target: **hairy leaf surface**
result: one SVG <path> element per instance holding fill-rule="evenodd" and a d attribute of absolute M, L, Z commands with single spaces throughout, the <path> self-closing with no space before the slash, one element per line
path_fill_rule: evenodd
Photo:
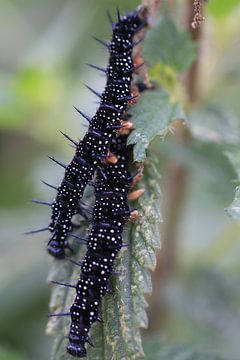
<path fill-rule="evenodd" d="M 163 90 L 159 90 L 147 91 L 142 94 L 137 104 L 131 107 L 131 112 L 134 122 L 134 126 L 135 130 L 128 136 L 128 144 L 135 144 L 134 149 L 134 160 L 139 162 L 145 160 L 146 156 L 146 150 L 153 139 L 157 136 L 165 136 L 172 122 L 179 119 L 183 120 L 187 119 L 180 104 L 172 101 L 169 95 Z"/>

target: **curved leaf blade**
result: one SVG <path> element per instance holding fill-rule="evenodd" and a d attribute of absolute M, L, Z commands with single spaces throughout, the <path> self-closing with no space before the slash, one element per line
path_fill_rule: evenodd
<path fill-rule="evenodd" d="M 180 104 L 172 101 L 169 95 L 162 89 L 159 90 L 147 91 L 142 94 L 137 104 L 131 107 L 131 113 L 133 117 L 135 130 L 128 136 L 128 144 L 135 144 L 134 149 L 134 160 L 140 162 L 146 160 L 146 150 L 153 139 L 157 136 L 163 137 L 167 132 L 172 122 L 180 119 L 186 121 L 186 117 Z"/>

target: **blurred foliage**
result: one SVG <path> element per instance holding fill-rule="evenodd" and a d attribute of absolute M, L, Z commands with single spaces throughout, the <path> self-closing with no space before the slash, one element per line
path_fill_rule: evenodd
<path fill-rule="evenodd" d="M 240 154 L 238 146 L 236 149 L 235 147 L 228 150 L 225 153 L 225 154 L 229 160 L 233 167 L 237 176 L 235 180 L 239 185 L 240 181 Z M 240 221 L 240 188 L 238 185 L 235 190 L 235 196 L 233 201 L 227 209 L 227 213 L 228 213 L 230 217 L 237 221 Z"/>
<path fill-rule="evenodd" d="M 234 147 L 230 149 L 232 150 L 226 150 L 225 153 L 226 157 L 230 160 L 229 161 L 233 167 L 233 168 L 236 173 L 237 177 L 236 181 L 240 181 L 240 152 L 238 147 Z"/>
<path fill-rule="evenodd" d="M 237 0 L 220 0 L 222 1 L 216 0 L 208 0 L 207 9 L 211 15 L 212 15 L 216 18 L 222 19 L 223 18 L 229 15 L 229 13 L 235 10 L 236 6 L 239 6 L 239 1 Z"/>
<path fill-rule="evenodd" d="M 0 360 L 49 359 L 50 341 L 44 334 L 47 310 L 48 292 L 44 282 L 47 265 L 44 261 L 45 238 L 31 239 L 32 243 L 20 237 L 19 233 L 35 224 L 41 225 L 49 218 L 45 210 L 36 210 L 26 205 L 26 201 L 34 194 L 40 194 L 47 199 L 50 194 L 39 185 L 38 179 L 43 177 L 57 184 L 61 176 L 55 168 L 48 165 L 45 156 L 50 151 L 67 158 L 71 156 L 71 150 L 56 133 L 61 128 L 77 138 L 81 137 L 85 129 L 72 109 L 72 104 L 81 105 L 86 112 L 93 113 L 96 106 L 83 88 L 82 82 L 87 82 L 98 89 L 102 88 L 104 80 L 85 67 L 84 63 L 97 60 L 99 65 L 105 64 L 107 54 L 89 38 L 91 34 L 108 39 L 110 29 L 103 11 L 108 8 L 114 13 L 119 2 L 110 0 L 79 2 L 54 1 L 4 0 L 0 4 L 0 154 L 1 174 L 0 181 L 1 273 L 0 302 L 1 312 L 0 321 L 1 335 Z M 164 314 L 159 325 L 159 333 L 151 340 L 143 343 L 147 354 L 146 359 L 202 359 L 202 353 L 217 353 L 224 359 L 238 359 L 240 351 L 239 342 L 239 260 L 239 226 L 228 220 L 223 210 L 231 203 L 234 188 L 239 182 L 239 138 L 240 44 L 240 13 L 238 0 L 208 0 L 206 7 L 206 20 L 203 33 L 201 68 L 199 83 L 200 100 L 189 116 L 189 126 L 193 134 L 186 145 L 176 144 L 172 136 L 166 136 L 163 144 L 157 137 L 149 150 L 157 145 L 157 154 L 162 173 L 169 159 L 173 159 L 188 170 L 189 180 L 178 238 L 177 251 L 178 266 L 171 278 L 159 279 L 161 291 L 158 301 L 164 304 Z M 149 72 L 150 78 L 170 92 L 172 100 L 177 101 L 183 98 L 183 91 L 179 86 L 178 72 L 184 70 L 193 59 L 194 49 L 185 33 L 178 31 L 172 20 L 161 18 L 159 26 L 167 25 L 160 31 L 153 29 L 149 34 L 149 47 L 158 53 L 157 63 L 148 57 L 147 62 L 153 65 Z M 122 0 L 120 6 L 122 12 L 126 8 L 134 8 L 139 1 Z M 237 190 L 233 216 L 239 220 L 239 199 Z M 164 242 L 162 251 L 164 256 L 167 247 Z M 203 359 L 217 359 L 207 354 Z M 178 347 L 179 342 L 186 345 Z"/>
<path fill-rule="evenodd" d="M 161 359 L 162 360 L 218 360 L 228 360 L 225 358 L 219 357 L 217 356 L 198 353 L 188 349 L 182 346 L 168 346 L 162 341 L 158 341 L 160 340 L 156 338 L 145 342 L 145 347 L 144 347 L 146 354 L 146 359 L 149 360 Z"/>
<path fill-rule="evenodd" d="M 157 83 L 162 86 L 171 93 L 172 98 L 179 96 L 179 82 L 177 78 L 177 74 L 187 69 L 192 63 L 196 56 L 194 43 L 190 40 L 189 36 L 185 31 L 181 31 L 170 17 L 167 12 L 164 11 L 160 19 L 156 20 L 155 26 L 153 26 L 147 34 L 144 42 L 143 57 L 148 67 L 149 78 L 155 83 Z M 157 45 L 161 43 L 161 46 Z"/>
<path fill-rule="evenodd" d="M 168 15 L 163 13 L 161 20 L 149 31 L 146 37 L 144 44 L 143 57 L 146 62 L 150 67 L 155 66 L 159 63 L 163 63 L 167 69 L 171 67 L 173 71 L 177 72 L 181 72 L 189 67 L 192 63 L 195 58 L 195 46 L 191 40 L 186 32 L 179 30 L 171 19 Z"/>
<path fill-rule="evenodd" d="M 3 360 L 24 360 L 25 358 L 24 356 L 20 354 L 15 351 L 4 347 L 0 347 L 0 359 Z"/>
<path fill-rule="evenodd" d="M 223 108 L 219 104 L 215 105 L 210 105 L 210 104 L 205 107 L 192 111 L 189 116 L 189 124 L 192 135 L 196 138 L 201 141 L 222 144 L 237 144 L 239 140 L 239 136 L 238 121 L 237 117 L 232 113 Z"/>
<path fill-rule="evenodd" d="M 59 84 L 55 83 L 51 73 L 48 72 L 35 66 L 36 67 L 28 67 L 21 70 L 16 76 L 9 80 L 8 89 L 8 93 L 5 88 L 4 94 L 5 98 L 2 98 L 2 106 L 0 106 L 0 127 L 4 128 L 11 127 L 16 127 L 23 130 L 23 126 L 32 122 L 41 112 L 41 116 L 45 116 L 50 110 L 57 93 L 57 89 L 59 89 Z"/>

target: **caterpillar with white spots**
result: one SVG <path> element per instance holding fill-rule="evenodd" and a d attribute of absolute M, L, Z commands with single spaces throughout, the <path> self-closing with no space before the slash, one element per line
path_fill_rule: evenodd
<path fill-rule="evenodd" d="M 87 132 L 81 141 L 77 143 L 64 134 L 69 140 L 73 142 L 76 149 L 75 155 L 69 165 L 65 165 L 52 158 L 51 159 L 65 168 L 65 173 L 61 184 L 57 189 L 57 195 L 54 201 L 51 205 L 52 212 L 51 221 L 48 227 L 37 230 L 30 231 L 29 233 L 35 233 L 41 231 L 49 230 L 51 235 L 47 248 L 48 252 L 54 257 L 60 259 L 65 258 L 67 249 L 70 248 L 67 238 L 71 234 L 72 226 L 72 217 L 81 211 L 81 201 L 85 188 L 92 180 L 97 167 L 101 165 L 105 162 L 110 163 L 118 160 L 109 150 L 113 139 L 116 138 L 118 131 L 125 127 L 127 122 L 123 121 L 124 113 L 128 105 L 134 98 L 131 94 L 131 86 L 132 74 L 137 67 L 134 67 L 132 56 L 133 48 L 135 44 L 133 38 L 140 29 L 146 25 L 145 21 L 139 17 L 138 11 L 135 11 L 121 17 L 118 11 L 118 22 L 113 22 L 110 16 L 113 32 L 111 41 L 109 43 L 96 39 L 107 47 L 109 51 L 109 62 L 106 69 L 102 69 L 94 65 L 89 65 L 106 73 L 107 79 L 105 89 L 102 95 L 97 94 L 92 88 L 88 88 L 100 97 L 100 105 L 95 115 L 90 119 L 79 110 L 76 110 L 89 121 L 89 127 Z M 40 203 L 47 203 L 39 201 L 34 201 Z"/>
<path fill-rule="evenodd" d="M 86 350 L 85 346 L 86 342 L 92 343 L 89 337 L 89 331 L 93 323 L 99 320 L 99 307 L 102 297 L 109 291 L 108 284 L 109 278 L 113 273 L 114 260 L 122 247 L 122 237 L 123 227 L 131 215 L 131 211 L 129 207 L 127 197 L 129 189 L 131 185 L 131 177 L 127 167 L 126 159 L 122 156 L 115 165 L 110 165 L 103 167 L 102 172 L 97 174 L 98 178 L 95 187 L 95 193 L 96 199 L 93 212 L 93 220 L 92 229 L 89 236 L 86 255 L 81 266 L 81 273 L 80 278 L 76 286 L 76 296 L 73 304 L 70 309 L 71 317 L 71 324 L 69 338 L 69 343 L 66 350 L 73 356 L 78 357 L 82 357 L 86 356 Z"/>
<path fill-rule="evenodd" d="M 81 271 L 79 279 L 76 286 L 54 282 L 56 284 L 68 286 L 72 287 L 76 289 L 76 296 L 68 314 L 53 314 L 49 316 L 71 315 L 71 322 L 67 352 L 75 357 L 85 357 L 87 353 L 86 348 L 86 343 L 92 344 L 89 335 L 90 328 L 94 322 L 101 321 L 99 317 L 99 307 L 103 296 L 109 292 L 109 278 L 114 273 L 113 268 L 115 258 L 123 246 L 122 239 L 123 227 L 127 221 L 136 215 L 136 210 L 131 210 L 128 204 L 128 192 L 132 184 L 133 178 L 128 170 L 127 159 L 123 154 L 127 154 L 126 137 L 122 137 L 115 147 L 115 151 L 119 156 L 117 164 L 102 165 L 98 171 L 95 183 L 95 201 L 92 218 L 92 226 L 87 243 L 87 251 L 81 265 Z"/>
<path fill-rule="evenodd" d="M 50 316 L 58 316 L 71 315 L 71 321 L 67 351 L 71 356 L 81 358 L 87 355 L 86 343 L 93 345 L 89 333 L 93 324 L 97 321 L 101 321 L 99 314 L 99 309 L 103 296 L 109 292 L 109 279 L 114 273 L 114 260 L 123 246 L 122 237 L 124 226 L 128 221 L 137 217 L 138 212 L 131 209 L 128 203 L 128 194 L 131 187 L 134 183 L 135 176 L 132 176 L 128 169 L 129 157 L 132 153 L 132 149 L 127 146 L 127 136 L 123 133 L 105 133 L 107 128 L 121 125 L 126 129 L 131 129 L 126 112 L 131 85 L 133 65 L 129 65 L 132 61 L 131 55 L 132 49 L 132 38 L 138 28 L 143 27 L 143 22 L 138 16 L 138 12 L 132 12 L 123 17 L 118 16 L 118 22 L 113 25 L 113 38 L 110 46 L 111 51 L 109 61 L 107 86 L 100 101 L 109 101 L 111 96 L 111 106 L 117 107 L 122 116 L 117 119 L 109 113 L 109 118 L 96 116 L 90 121 L 89 131 L 96 131 L 103 134 L 109 139 L 109 134 L 111 134 L 106 150 L 115 155 L 117 162 L 98 162 L 94 185 L 95 201 L 92 214 L 92 223 L 87 242 L 87 250 L 82 262 L 76 264 L 81 266 L 80 276 L 76 285 L 52 282 L 56 284 L 74 288 L 76 293 L 73 303 L 68 313 L 58 314 L 50 314 Z M 115 90 L 121 95 L 116 95 Z M 94 145 L 89 143 L 89 148 Z M 124 64 L 128 64 L 126 68 Z"/>

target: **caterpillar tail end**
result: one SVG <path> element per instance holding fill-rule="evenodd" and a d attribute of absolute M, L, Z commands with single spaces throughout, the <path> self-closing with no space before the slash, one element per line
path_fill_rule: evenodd
<path fill-rule="evenodd" d="M 81 358 L 86 357 L 87 352 L 86 351 L 86 347 L 85 349 L 84 345 L 74 344 L 68 344 L 67 349 L 67 351 L 70 355 L 74 357 Z"/>

